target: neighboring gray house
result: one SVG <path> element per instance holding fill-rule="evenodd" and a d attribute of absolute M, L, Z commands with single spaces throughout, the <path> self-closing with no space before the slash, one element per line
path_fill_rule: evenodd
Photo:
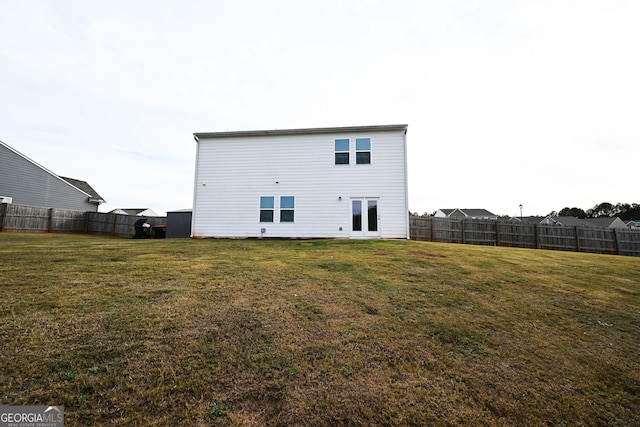
<path fill-rule="evenodd" d="M 43 167 L 6 144 L 0 141 L 0 197 L 15 204 L 40 207 L 65 209 L 97 212 L 99 204 L 106 202 L 87 182 L 59 176 Z"/>
<path fill-rule="evenodd" d="M 457 209 L 441 209 L 437 211 L 434 216 L 436 217 L 458 219 L 482 219 L 497 220 L 498 216 L 485 209 Z"/>

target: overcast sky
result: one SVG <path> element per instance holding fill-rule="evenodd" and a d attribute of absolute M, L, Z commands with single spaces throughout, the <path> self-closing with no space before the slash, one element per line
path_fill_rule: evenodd
<path fill-rule="evenodd" d="M 524 215 L 545 214 L 566 206 L 587 209 L 601 202 L 639 203 L 640 105 L 640 1 L 593 0 L 467 1 L 302 1 L 139 1 L 0 0 L 0 140 L 57 174 L 87 181 L 108 201 L 100 209 L 148 207 L 159 213 L 192 207 L 195 152 L 194 132 L 395 124 L 408 124 L 409 210 L 430 213 L 441 208 L 484 208 L 501 215 L 518 215 L 522 203 Z"/>

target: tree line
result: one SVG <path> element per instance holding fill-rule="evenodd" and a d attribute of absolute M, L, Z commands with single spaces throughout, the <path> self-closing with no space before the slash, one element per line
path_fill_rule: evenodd
<path fill-rule="evenodd" d="M 618 217 L 622 220 L 640 220 L 640 204 L 635 203 L 631 204 L 625 203 L 618 203 L 614 205 L 607 202 L 603 202 L 585 211 L 579 208 L 573 207 L 572 208 L 566 207 L 558 212 L 554 211 L 549 215 L 556 216 L 570 216 L 580 218 Z"/>

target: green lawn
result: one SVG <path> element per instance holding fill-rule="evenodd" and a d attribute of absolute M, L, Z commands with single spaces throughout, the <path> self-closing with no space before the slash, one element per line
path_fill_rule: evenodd
<path fill-rule="evenodd" d="M 640 425 L 640 261 L 629 257 L 403 241 L 133 240 L 81 235 L 0 233 L 0 405 L 65 405 L 66 425 L 529 425 L 554 426 L 601 425 L 621 426 Z"/>

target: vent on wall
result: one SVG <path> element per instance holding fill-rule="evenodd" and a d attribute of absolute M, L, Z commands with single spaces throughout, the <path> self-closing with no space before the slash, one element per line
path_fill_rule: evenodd
<path fill-rule="evenodd" d="M 12 202 L 12 197 L 2 196 L 0 196 L 0 204 L 3 203 L 11 204 Z"/>

